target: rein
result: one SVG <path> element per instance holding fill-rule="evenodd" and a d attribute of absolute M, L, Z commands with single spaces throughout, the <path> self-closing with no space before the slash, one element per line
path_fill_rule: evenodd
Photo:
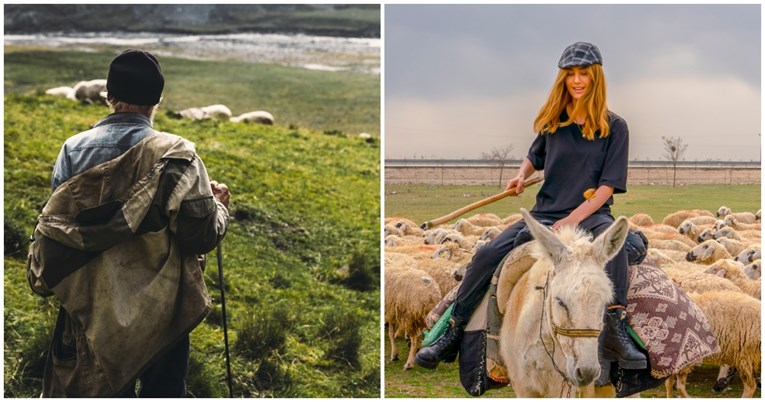
<path fill-rule="evenodd" d="M 548 348 L 542 336 L 546 310 L 551 309 L 551 300 L 548 300 L 548 293 L 547 293 L 550 277 L 550 272 L 548 272 L 544 287 L 536 289 L 543 291 L 543 299 L 542 310 L 540 319 L 539 338 L 547 354 L 551 361 L 553 367 L 565 381 L 561 389 L 560 397 L 563 397 L 565 391 L 567 388 L 566 397 L 570 397 L 574 384 L 572 380 L 558 367 L 554 360 L 555 346 L 555 341 L 553 341 L 552 348 L 552 353 Z M 555 335 L 577 338 L 598 338 L 602 330 L 595 329 L 561 328 L 552 323 L 552 314 L 547 314 L 550 326 Z"/>

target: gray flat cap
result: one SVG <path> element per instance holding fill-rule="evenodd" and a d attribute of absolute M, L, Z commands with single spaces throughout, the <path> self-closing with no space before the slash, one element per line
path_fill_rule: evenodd
<path fill-rule="evenodd" d="M 562 69 L 573 67 L 585 67 L 594 64 L 598 64 L 602 65 L 602 57 L 598 48 L 593 44 L 585 42 L 577 42 L 567 47 L 563 53 L 557 66 Z"/>

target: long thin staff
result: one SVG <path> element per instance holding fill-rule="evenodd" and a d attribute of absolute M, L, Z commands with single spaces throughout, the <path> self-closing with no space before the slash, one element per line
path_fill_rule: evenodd
<path fill-rule="evenodd" d="M 499 200 L 508 196 L 515 195 L 516 191 L 515 188 L 513 188 L 463 207 L 446 215 L 430 221 L 427 221 L 421 225 L 421 229 L 428 229 L 440 225 L 466 213 Z M 540 182 L 544 180 L 540 177 L 534 177 L 524 182 L 524 189 Z"/>
<path fill-rule="evenodd" d="M 233 398 L 233 392 L 231 371 L 230 362 L 229 346 L 227 328 L 227 320 L 225 298 L 223 269 L 222 256 L 222 249 L 221 245 L 222 241 L 220 241 L 217 246 L 217 256 L 219 279 L 219 286 L 221 294 L 222 315 L 224 335 L 225 351 L 227 374 L 227 381 L 230 398 Z"/>

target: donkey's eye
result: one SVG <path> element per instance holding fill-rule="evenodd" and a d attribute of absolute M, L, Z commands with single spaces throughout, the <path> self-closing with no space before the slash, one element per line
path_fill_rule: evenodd
<path fill-rule="evenodd" d="M 556 298 L 555 300 L 558 306 L 564 309 L 568 315 L 568 309 L 566 305 L 560 298 Z"/>

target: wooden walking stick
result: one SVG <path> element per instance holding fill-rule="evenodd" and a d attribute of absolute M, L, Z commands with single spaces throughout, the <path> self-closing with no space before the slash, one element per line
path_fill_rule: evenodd
<path fill-rule="evenodd" d="M 424 230 L 440 225 L 466 213 L 499 200 L 508 196 L 515 195 L 517 191 L 513 188 L 463 207 L 446 215 L 430 221 L 427 221 L 420 226 Z M 524 182 L 523 189 L 540 182 L 544 180 L 540 177 L 534 177 Z"/>

